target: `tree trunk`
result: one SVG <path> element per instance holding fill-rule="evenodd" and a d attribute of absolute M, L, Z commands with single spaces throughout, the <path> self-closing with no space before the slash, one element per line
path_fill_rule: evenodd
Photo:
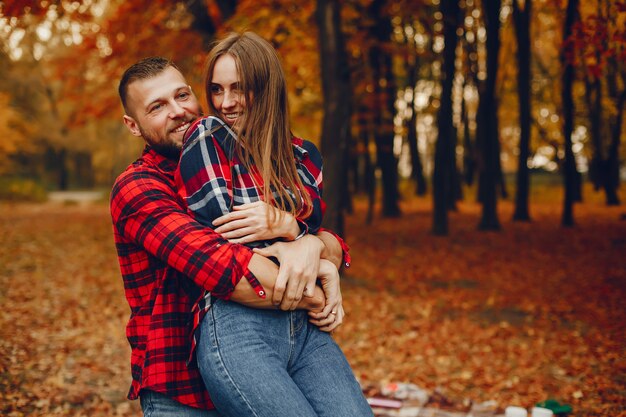
<path fill-rule="evenodd" d="M 88 152 L 77 152 L 73 154 L 74 168 L 73 177 L 77 186 L 81 188 L 91 189 L 95 183 L 94 168 L 92 158 L 92 154 Z"/>
<path fill-rule="evenodd" d="M 479 230 L 500 230 L 500 225 L 497 214 L 497 205 L 496 190 L 498 178 L 499 141 L 497 127 L 497 123 L 493 119 L 497 118 L 497 102 L 495 96 L 495 88 L 498 71 L 498 59 L 500 44 L 499 32 L 500 24 L 499 20 L 501 0 L 493 0 L 483 8 L 487 33 L 486 47 L 487 53 L 487 71 L 484 90 L 480 97 L 479 111 L 480 123 L 483 127 L 481 142 L 481 165 L 479 175 L 480 198 L 482 205 L 482 213 Z"/>
<path fill-rule="evenodd" d="M 417 113 L 415 107 L 416 96 L 415 92 L 416 86 L 418 80 L 420 63 L 418 57 L 415 41 L 408 36 L 404 36 L 404 40 L 407 50 L 405 61 L 405 69 L 407 76 L 407 88 L 411 88 L 411 99 L 407 105 L 411 112 L 410 117 L 406 123 L 407 134 L 406 139 L 409 146 L 409 150 L 411 163 L 411 177 L 415 183 L 415 189 L 416 195 L 421 196 L 425 195 L 427 190 L 426 183 L 423 172 L 423 168 L 419 153 L 417 130 Z M 401 25 L 406 26 L 412 23 L 405 21 Z"/>
<path fill-rule="evenodd" d="M 345 207 L 344 196 L 347 190 L 347 183 L 348 151 L 351 115 L 350 100 L 351 95 L 349 73 L 341 29 L 339 3 L 331 0 L 318 0 L 316 15 L 319 28 L 320 59 L 324 100 L 324 113 L 322 131 L 322 150 L 324 157 L 324 165 L 325 189 L 324 198 L 327 204 L 327 208 L 324 218 L 324 225 L 339 234 L 344 235 L 344 222 L 343 211 Z"/>
<path fill-rule="evenodd" d="M 61 148 L 56 154 L 58 162 L 57 168 L 58 172 L 58 181 L 57 185 L 59 190 L 65 191 L 69 189 L 69 180 L 68 157 L 68 153 L 66 148 Z"/>
<path fill-rule="evenodd" d="M 602 143 L 602 111 L 601 102 L 602 100 L 600 80 L 596 78 L 592 80 L 590 75 L 585 75 L 585 99 L 588 111 L 590 130 L 589 134 L 591 139 L 592 147 L 592 155 L 589 175 L 595 191 L 602 189 L 604 181 L 605 171 L 603 165 L 604 155 Z"/>
<path fill-rule="evenodd" d="M 411 162 L 411 178 L 415 181 L 416 187 L 416 193 L 419 197 L 425 195 L 427 191 L 427 187 L 423 171 L 423 167 L 419 153 L 417 131 L 417 113 L 415 109 L 415 88 L 418 77 L 418 71 L 419 63 L 415 60 L 411 65 L 407 62 L 407 70 L 409 74 L 408 86 L 413 90 L 411 102 L 407 104 L 411 110 L 411 116 L 407 124 L 407 140 L 409 147 Z"/>
<path fill-rule="evenodd" d="M 441 103 L 438 114 L 437 122 L 438 128 L 438 138 L 436 143 L 433 179 L 433 197 L 434 203 L 432 232 L 436 235 L 448 235 L 448 215 L 449 203 L 452 193 L 453 172 L 456 168 L 451 150 L 454 142 L 453 137 L 454 133 L 453 122 L 452 93 L 455 70 L 455 61 L 457 38 L 456 30 L 458 26 L 460 11 L 458 0 L 442 0 L 440 6 L 444 22 L 444 42 Z"/>
<path fill-rule="evenodd" d="M 530 24 L 532 9 L 532 0 L 526 0 L 523 11 L 519 8 L 518 0 L 513 0 L 513 15 L 518 47 L 517 51 L 518 71 L 518 89 L 519 105 L 520 135 L 518 165 L 516 177 L 516 186 L 515 207 L 513 221 L 530 221 L 529 206 L 529 173 L 528 164 L 531 129 L 531 59 Z"/>
<path fill-rule="evenodd" d="M 392 60 L 389 50 L 383 46 L 391 42 L 392 27 L 390 19 L 383 11 L 385 0 L 374 0 L 368 10 L 375 23 L 372 28 L 372 37 L 375 41 L 370 51 L 370 59 L 373 75 L 374 95 L 377 103 L 375 111 L 376 125 L 375 138 L 377 151 L 377 164 L 381 171 L 383 191 L 382 213 L 383 217 L 396 217 L 400 216 L 398 182 L 397 160 L 393 152 L 394 135 L 395 87 L 392 70 Z"/>
<path fill-rule="evenodd" d="M 578 0 L 569 0 L 567 7 L 563 33 L 563 47 L 561 51 L 561 61 L 563 66 L 562 85 L 562 96 L 565 157 L 563 173 L 564 177 L 564 186 L 565 190 L 564 203 L 562 218 L 562 225 L 566 227 L 574 226 L 573 209 L 575 194 L 576 176 L 577 172 L 572 147 L 572 141 L 571 137 L 573 130 L 574 105 L 572 94 L 572 88 L 574 73 L 574 66 L 567 60 L 566 53 L 566 49 L 571 46 L 566 43 L 571 34 L 573 26 L 578 19 Z"/>
<path fill-rule="evenodd" d="M 619 150 L 620 146 L 621 132 L 623 120 L 623 112 L 626 99 L 626 87 L 624 84 L 626 80 L 626 71 L 621 63 L 622 70 L 620 73 L 620 65 L 615 57 L 611 57 L 608 61 L 608 72 L 607 83 L 609 96 L 615 103 L 616 111 L 615 116 L 611 117 L 610 124 L 610 140 L 609 151 L 607 157 L 606 199 L 607 205 L 620 205 L 620 201 L 618 193 L 620 178 L 619 174 L 620 166 Z M 620 93 L 618 77 L 621 73 L 622 77 L 622 88 Z"/>
<path fill-rule="evenodd" d="M 619 97 L 616 106 L 617 113 L 613 125 L 612 123 L 611 140 L 608 157 L 607 188 L 607 205 L 620 205 L 620 201 L 618 193 L 620 178 L 619 174 L 620 168 L 619 150 L 620 146 L 621 130 L 623 122 L 623 113 L 626 100 L 626 87 L 625 87 Z"/>
<path fill-rule="evenodd" d="M 184 3 L 187 10 L 193 18 L 191 25 L 191 29 L 195 31 L 201 36 L 203 40 L 202 44 L 207 48 L 210 46 L 215 34 L 222 25 L 227 20 L 235 13 L 237 5 L 237 0 L 218 0 L 213 2 L 217 8 L 214 14 L 209 13 L 209 6 L 205 0 L 189 0 Z"/>
<path fill-rule="evenodd" d="M 461 113 L 463 128 L 463 174 L 464 182 L 470 186 L 474 184 L 477 167 L 477 160 L 476 137 L 472 137 L 472 130 L 476 136 L 476 128 L 470 129 L 470 116 L 467 107 L 466 101 L 463 93 Z M 478 66 L 477 39 L 476 32 L 471 32 L 472 37 L 469 37 L 470 32 L 466 32 L 464 39 L 464 53 L 465 57 L 464 81 L 463 92 L 465 93 L 466 88 L 470 85 L 477 88 L 480 84 L 478 78 Z M 469 15 L 474 11 L 473 7 L 465 11 Z M 474 114 L 474 123 L 478 123 L 478 115 Z"/>

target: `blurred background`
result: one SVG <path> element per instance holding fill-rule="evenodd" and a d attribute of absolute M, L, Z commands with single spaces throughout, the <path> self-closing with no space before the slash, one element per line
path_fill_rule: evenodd
<path fill-rule="evenodd" d="M 294 133 L 319 143 L 326 159 L 330 225 L 341 228 L 341 209 L 350 206 L 349 195 L 365 193 L 376 203 L 377 187 L 383 216 L 399 215 L 400 184 L 406 179 L 413 181 L 407 192 L 422 195 L 433 186 L 438 217 L 433 227 L 440 233 L 446 232 L 445 208 L 453 207 L 466 185 L 480 185 L 477 190 L 485 208 L 484 228 L 498 227 L 494 214 L 495 195 L 515 195 L 519 219 L 527 218 L 529 178 L 565 177 L 570 201 L 580 200 L 582 178 L 589 179 L 610 205 L 619 203 L 618 184 L 624 179 L 623 114 L 626 91 L 625 2 L 616 0 L 559 0 L 427 1 L 423 0 L 267 1 L 198 0 L 180 1 L 26 1 L 16 0 L 1 2 L 0 17 L 0 115 L 0 195 L 6 198 L 40 198 L 46 191 L 97 188 L 108 189 L 117 175 L 140 151 L 142 143 L 130 137 L 120 122 L 122 111 L 115 89 L 122 71 L 141 57 L 161 55 L 171 58 L 180 65 L 201 97 L 203 60 L 214 38 L 232 30 L 254 30 L 272 42 L 281 54 L 288 77 Z"/>
<path fill-rule="evenodd" d="M 626 412 L 626 314 L 621 303 L 626 295 L 626 212 L 620 204 L 626 196 L 620 182 L 626 179 L 624 109 L 626 98 L 626 1 L 616 0 L 125 0 L 0 1 L 0 302 L 0 414 L 9 416 L 104 415 L 138 415 L 138 404 L 124 400 L 130 377 L 124 327 L 128 314 L 112 238 L 107 204 L 111 183 L 141 152 L 144 143 L 124 128 L 116 85 L 124 69 L 145 56 L 161 55 L 175 60 L 204 104 L 202 77 L 204 60 L 212 42 L 230 31 L 254 30 L 278 49 L 287 73 L 293 134 L 317 142 L 324 156 L 326 225 L 349 238 L 354 265 L 343 273 L 348 320 L 336 335 L 369 396 L 390 396 L 380 387 L 397 381 L 415 384 L 429 393 L 429 406 L 464 412 L 487 400 L 486 411 L 501 412 L 509 404 L 529 406 L 552 397 L 573 406 L 575 416 L 622 415 Z"/>

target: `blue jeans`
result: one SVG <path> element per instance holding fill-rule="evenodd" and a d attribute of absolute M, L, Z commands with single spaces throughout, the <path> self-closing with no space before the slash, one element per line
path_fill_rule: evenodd
<path fill-rule="evenodd" d="M 356 417 L 373 416 L 372 410 L 367 403 L 348 363 L 341 350 L 328 333 L 321 332 L 317 327 L 308 322 L 308 314 L 304 311 L 285 312 L 278 310 L 266 310 L 254 309 L 232 302 L 214 299 L 212 306 L 201 323 L 197 354 L 198 365 L 206 386 L 219 412 L 226 417 Z"/>
<path fill-rule="evenodd" d="M 140 401 L 144 416 L 145 417 L 223 417 L 215 410 L 203 410 L 184 405 L 160 393 L 148 390 L 142 390 L 140 394 Z"/>

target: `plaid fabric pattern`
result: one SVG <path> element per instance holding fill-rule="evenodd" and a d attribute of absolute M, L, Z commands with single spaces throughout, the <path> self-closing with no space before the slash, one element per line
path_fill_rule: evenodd
<path fill-rule="evenodd" d="M 262 178 L 257 170 L 248 171 L 237 157 L 236 147 L 238 146 L 236 134 L 220 119 L 213 117 L 207 117 L 196 121 L 189 129 L 184 143 L 178 170 L 176 174 L 176 181 L 181 198 L 185 201 L 191 214 L 201 223 L 212 228 L 212 221 L 221 216 L 230 212 L 234 206 L 257 201 L 263 199 Z M 319 231 L 324 209 L 321 197 L 322 187 L 322 157 L 313 143 L 294 137 L 292 143 L 297 171 L 312 201 L 312 213 L 306 219 L 298 219 L 302 229 L 308 233 L 315 233 Z M 195 330 L 210 307 L 211 292 L 207 291 L 194 306 L 193 333 L 191 360 L 196 344 Z M 264 297 L 264 290 L 255 278 L 251 283 L 258 295 Z M 272 241 L 249 243 L 249 247 L 270 245 Z M 274 198 L 279 198 L 275 193 Z"/>
<path fill-rule="evenodd" d="M 214 117 L 208 117 L 197 121 L 190 128 L 183 147 L 177 178 L 180 194 L 185 200 L 190 211 L 200 223 L 210 227 L 214 219 L 230 212 L 234 206 L 261 200 L 263 179 L 258 171 L 248 172 L 236 155 L 237 139 L 235 133 L 219 119 Z M 310 142 L 297 138 L 293 138 L 293 149 L 297 171 L 312 200 L 313 208 L 312 214 L 307 219 L 300 219 L 313 234 L 319 230 L 323 214 L 321 195 L 322 189 L 322 158 L 316 147 Z M 293 199 L 294 194 L 288 190 Z M 273 197 L 278 199 L 276 192 Z"/>
<path fill-rule="evenodd" d="M 128 398 L 137 399 L 141 389 L 148 389 L 162 393 L 184 404 L 199 408 L 213 408 L 212 404 L 197 368 L 186 364 L 190 348 L 192 307 L 205 290 L 223 298 L 228 298 L 241 277 L 255 279 L 247 267 L 252 254 L 250 249 L 242 245 L 231 244 L 190 217 L 184 203 L 177 194 L 174 176 L 177 161 L 169 160 L 147 147 L 142 157 L 126 169 L 117 179 L 112 190 L 110 203 L 114 236 L 127 300 L 131 309 L 126 333 L 131 347 L 131 363 L 132 381 Z"/>

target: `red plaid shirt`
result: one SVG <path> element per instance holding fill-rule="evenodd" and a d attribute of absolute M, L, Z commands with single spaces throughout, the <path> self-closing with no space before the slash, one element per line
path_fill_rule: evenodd
<path fill-rule="evenodd" d="M 191 308 L 205 290 L 227 299 L 242 276 L 251 281 L 255 279 L 247 267 L 252 254 L 250 249 L 242 245 L 231 244 L 190 217 L 183 202 L 177 193 L 174 177 L 177 161 L 169 160 L 147 147 L 141 158 L 127 168 L 116 180 L 111 195 L 111 210 L 115 241 L 125 288 L 125 294 L 131 310 L 126 332 L 131 348 L 131 360 L 132 382 L 128 398 L 137 399 L 141 389 L 148 389 L 162 393 L 183 404 L 200 408 L 213 408 L 197 368 L 186 364 L 190 350 Z"/>

